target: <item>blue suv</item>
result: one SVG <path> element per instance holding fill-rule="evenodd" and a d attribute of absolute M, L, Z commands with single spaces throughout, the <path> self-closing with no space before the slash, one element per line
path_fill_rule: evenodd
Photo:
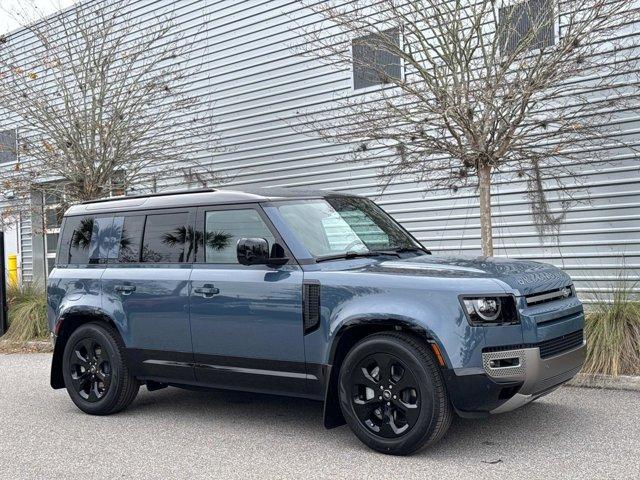
<path fill-rule="evenodd" d="M 553 266 L 529 261 L 434 256 L 374 202 L 358 196 L 325 192 L 268 189 L 254 192 L 212 190 L 99 200 L 74 206 L 65 213 L 55 265 L 48 282 L 48 319 L 55 347 L 50 377 L 52 388 L 66 388 L 73 402 L 86 413 L 104 415 L 121 411 L 133 401 L 142 383 L 151 391 L 168 386 L 219 388 L 304 397 L 323 401 L 326 428 L 348 424 L 358 438 L 376 451 L 406 455 L 443 437 L 454 414 L 472 417 L 510 411 L 554 390 L 577 374 L 584 360 L 583 310 L 568 275 Z"/>

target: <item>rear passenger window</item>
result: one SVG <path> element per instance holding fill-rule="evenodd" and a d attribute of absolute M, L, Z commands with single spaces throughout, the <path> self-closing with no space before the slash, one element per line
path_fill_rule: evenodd
<path fill-rule="evenodd" d="M 116 217 L 114 220 L 113 229 L 117 239 L 117 243 L 109 254 L 110 261 L 116 261 L 119 263 L 136 263 L 140 262 L 140 255 L 143 231 L 145 222 L 145 215 L 136 215 L 138 216 Z"/>
<path fill-rule="evenodd" d="M 149 215 L 146 218 L 141 255 L 141 261 L 148 263 L 176 263 L 184 261 L 185 246 L 190 240 L 187 227 L 188 217 L 188 213 L 180 213 Z"/>
<path fill-rule="evenodd" d="M 79 217 L 68 217 L 65 222 L 64 229 L 60 243 L 60 249 L 58 263 L 63 264 L 93 264 L 104 263 L 108 257 L 113 239 L 112 225 L 113 221 L 112 217 L 77 216 Z"/>
<path fill-rule="evenodd" d="M 104 217 L 100 218 L 93 218 L 91 238 L 89 249 L 89 263 L 94 264 L 105 263 L 109 255 L 109 251 L 113 246 L 113 233 L 112 229 L 113 219 L 112 217 Z"/>

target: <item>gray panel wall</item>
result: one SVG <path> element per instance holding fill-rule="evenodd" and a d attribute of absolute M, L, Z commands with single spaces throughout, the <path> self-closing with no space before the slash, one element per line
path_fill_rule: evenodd
<path fill-rule="evenodd" d="M 292 127 L 302 120 L 301 110 L 334 107 L 335 98 L 352 92 L 351 71 L 337 71 L 292 53 L 291 47 L 303 40 L 294 27 L 318 21 L 316 17 L 294 0 L 255 0 L 244 2 L 229 0 L 139 0 L 133 4 L 129 15 L 142 23 L 150 20 L 152 12 L 171 7 L 184 35 L 201 35 L 192 45 L 191 60 L 200 70 L 187 82 L 188 89 L 213 97 L 218 118 L 218 132 L 221 138 L 221 151 L 201 151 L 200 156 L 230 178 L 225 187 L 241 189 L 248 186 L 312 187 L 352 192 L 373 198 L 437 254 L 480 254 L 479 216 L 476 192 L 462 189 L 454 194 L 448 190 L 430 190 L 409 180 L 399 180 L 384 192 L 379 190 L 375 167 L 385 162 L 384 156 L 372 157 L 372 162 L 356 166 L 346 161 L 350 146 L 326 144 L 316 138 L 295 131 Z M 621 273 L 633 283 L 640 278 L 640 162 L 637 154 L 626 150 L 613 152 L 617 156 L 609 163 L 588 165 L 575 182 L 576 196 L 591 203 L 579 204 L 569 212 L 559 237 L 542 242 L 538 237 L 525 199 L 526 183 L 497 182 L 494 192 L 494 223 L 496 255 L 540 260 L 564 267 L 574 278 L 581 294 L 608 291 Z M 639 111 L 621 114 L 620 125 L 630 143 L 640 147 Z M 34 44 L 25 31 L 19 31 L 11 37 L 12 45 L 20 44 L 27 59 Z M 185 186 L 185 178 L 177 170 L 175 178 L 168 186 Z M 640 36 L 640 22 L 628 30 Z M 589 192 L 582 190 L 583 184 L 590 185 Z M 554 199 L 557 193 L 550 191 L 549 196 Z"/>

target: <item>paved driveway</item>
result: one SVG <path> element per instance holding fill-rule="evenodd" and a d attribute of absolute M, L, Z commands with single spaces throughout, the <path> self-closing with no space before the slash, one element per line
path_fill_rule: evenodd
<path fill-rule="evenodd" d="M 0 355 L 0 478 L 108 478 L 207 478 L 211 479 L 248 478 L 264 479 L 297 478 L 308 480 L 316 478 L 389 479 L 527 478 L 640 479 L 640 393 L 581 389 L 566 387 L 518 411 L 487 419 L 475 420 L 456 419 L 446 437 L 436 446 L 411 457 L 391 457 L 375 453 L 363 447 L 345 426 L 327 432 L 322 426 L 322 408 L 318 402 L 230 392 L 191 392 L 173 388 L 150 393 L 143 388 L 136 401 L 126 412 L 111 417 L 92 417 L 77 411 L 64 390 L 52 391 L 48 385 L 49 354 Z"/>

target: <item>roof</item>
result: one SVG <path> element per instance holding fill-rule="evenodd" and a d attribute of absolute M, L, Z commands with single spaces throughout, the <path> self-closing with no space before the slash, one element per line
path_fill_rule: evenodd
<path fill-rule="evenodd" d="M 215 189 L 169 191 L 145 195 L 104 198 L 86 202 L 70 207 L 65 214 L 67 216 L 91 213 L 124 211 L 147 210 L 165 208 L 187 207 L 201 205 L 215 205 L 249 203 L 265 202 L 292 199 L 300 199 L 323 198 L 329 196 L 352 196 L 354 195 L 323 190 L 315 190 L 292 188 L 261 188 L 241 191 L 235 190 Z"/>

